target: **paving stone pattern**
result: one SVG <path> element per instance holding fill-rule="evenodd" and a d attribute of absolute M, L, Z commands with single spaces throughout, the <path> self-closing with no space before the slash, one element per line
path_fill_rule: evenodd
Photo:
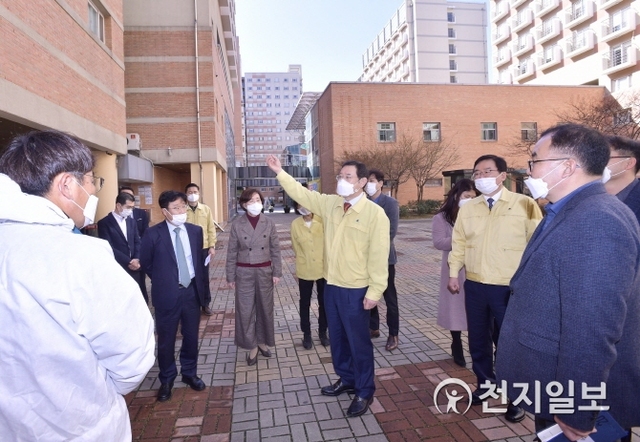
<path fill-rule="evenodd" d="M 234 346 L 234 292 L 227 289 L 224 271 L 227 233 L 220 233 L 217 253 L 210 267 L 214 316 L 201 316 L 200 331 L 199 375 L 208 386 L 203 392 L 195 392 L 177 379 L 171 400 L 159 404 L 155 398 L 159 385 L 157 364 L 149 373 L 139 389 L 126 397 L 131 419 L 134 440 L 155 441 L 247 442 L 258 441 L 349 441 L 368 442 L 428 440 L 433 441 L 533 441 L 533 422 L 529 416 L 521 423 L 511 424 L 498 414 L 483 414 L 481 407 L 475 406 L 463 415 L 439 412 L 434 403 L 433 394 L 439 382 L 450 377 L 460 378 L 475 388 L 473 372 L 453 364 L 450 354 L 450 333 L 436 326 L 441 252 L 434 249 L 431 242 L 431 221 L 426 219 L 401 221 L 396 239 L 399 261 L 395 269 L 401 322 L 398 349 L 388 353 L 384 348 L 387 336 L 386 307 L 380 304 L 381 337 L 374 339 L 377 391 L 370 411 L 360 417 L 348 419 L 344 415 L 353 395 L 345 394 L 337 398 L 321 396 L 319 388 L 336 381 L 329 350 L 320 345 L 317 334 L 317 299 L 312 302 L 312 324 L 314 347 L 306 351 L 302 346 L 302 334 L 299 324 L 299 296 L 294 273 L 294 258 L 289 235 L 289 226 L 295 214 L 267 214 L 277 223 L 282 253 L 284 275 L 275 291 L 275 327 L 276 343 L 272 359 L 259 356 L 257 366 L 246 366 L 246 351 Z M 438 394 L 438 404 L 441 411 L 446 409 L 446 398 Z M 461 401 L 458 408 L 466 408 L 467 402 Z"/>

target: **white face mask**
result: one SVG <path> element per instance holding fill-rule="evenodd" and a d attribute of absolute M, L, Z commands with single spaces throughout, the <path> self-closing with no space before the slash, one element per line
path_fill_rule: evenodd
<path fill-rule="evenodd" d="M 497 190 L 499 186 L 496 181 L 496 177 L 488 177 L 486 178 L 478 178 L 474 180 L 475 186 L 481 193 L 486 195 L 491 194 Z"/>
<path fill-rule="evenodd" d="M 132 209 L 124 208 L 122 211 L 120 215 L 124 218 L 126 218 L 132 215 L 133 211 Z"/>
<path fill-rule="evenodd" d="M 563 164 L 559 164 L 549 172 L 540 178 L 534 178 L 530 177 L 523 182 L 527 187 L 531 193 L 533 199 L 544 198 L 548 195 L 548 192 L 554 188 L 559 184 L 567 178 L 564 178 L 550 188 L 549 188 L 547 183 L 543 179 L 554 171 Z"/>
<path fill-rule="evenodd" d="M 199 194 L 191 194 L 187 195 L 188 202 L 198 202 L 199 198 Z"/>
<path fill-rule="evenodd" d="M 181 214 L 176 214 L 172 215 L 172 220 L 168 222 L 177 227 L 179 227 L 183 225 L 187 220 L 187 215 L 188 214 L 185 213 Z"/>
<path fill-rule="evenodd" d="M 253 216 L 256 216 L 260 214 L 263 208 L 263 207 L 262 203 L 258 202 L 255 203 L 247 204 L 246 207 L 247 212 Z"/>
<path fill-rule="evenodd" d="M 99 199 L 94 195 L 90 195 L 86 190 L 79 182 L 75 181 L 78 186 L 89 196 L 88 200 L 84 208 L 83 208 L 73 200 L 71 198 L 71 202 L 75 204 L 79 208 L 83 210 L 83 214 L 85 218 L 82 228 L 94 223 Z"/>
<path fill-rule="evenodd" d="M 461 207 L 465 204 L 472 200 L 472 198 L 464 198 L 459 200 L 458 206 Z"/>
<path fill-rule="evenodd" d="M 372 196 L 378 191 L 377 187 L 377 183 L 369 182 L 366 185 L 365 189 L 366 193 L 370 196 Z"/>
<path fill-rule="evenodd" d="M 611 178 L 612 176 L 611 169 L 607 166 L 606 166 L 603 172 L 602 178 L 601 179 L 603 184 L 608 182 Z"/>
<path fill-rule="evenodd" d="M 298 211 L 301 215 L 306 216 L 310 215 L 311 213 L 310 211 L 303 207 L 299 207 L 298 210 Z"/>
<path fill-rule="evenodd" d="M 346 197 L 352 195 L 355 193 L 355 186 L 352 184 L 341 178 L 338 182 L 336 191 L 339 196 Z"/>

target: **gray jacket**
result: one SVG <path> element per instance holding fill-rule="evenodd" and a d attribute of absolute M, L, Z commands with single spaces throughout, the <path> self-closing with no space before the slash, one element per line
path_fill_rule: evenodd
<path fill-rule="evenodd" d="M 399 204 L 397 200 L 391 197 L 381 193 L 376 203 L 383 209 L 390 222 L 390 244 L 389 265 L 395 265 L 397 262 L 397 256 L 394 241 L 397 231 L 399 219 Z"/>

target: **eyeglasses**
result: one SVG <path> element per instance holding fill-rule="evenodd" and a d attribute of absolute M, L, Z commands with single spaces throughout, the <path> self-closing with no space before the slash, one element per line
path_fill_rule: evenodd
<path fill-rule="evenodd" d="M 104 184 L 105 179 L 101 177 L 97 176 L 88 173 L 83 175 L 88 177 L 91 178 L 93 184 L 96 190 L 96 193 L 100 191 L 102 188 Z"/>
<path fill-rule="evenodd" d="M 572 159 L 570 158 L 554 158 L 552 159 L 530 160 L 527 161 L 530 173 L 531 171 L 532 173 L 533 165 L 540 162 L 553 161 L 562 161 Z"/>
<path fill-rule="evenodd" d="M 355 178 L 356 179 L 358 178 L 353 176 L 347 175 L 348 176 L 337 175 L 336 178 L 337 181 L 341 180 L 339 179 L 344 179 L 349 182 Z"/>
<path fill-rule="evenodd" d="M 630 156 L 626 156 L 626 155 L 624 156 L 610 156 L 610 159 L 627 159 L 632 157 Z"/>
<path fill-rule="evenodd" d="M 474 171 L 472 175 L 472 178 L 476 179 L 480 177 L 488 177 L 493 172 L 498 172 L 498 170 L 496 169 L 486 169 L 482 171 L 478 170 Z"/>
<path fill-rule="evenodd" d="M 168 210 L 177 211 L 186 211 L 187 209 L 187 205 L 180 205 L 182 206 L 168 207 Z"/>

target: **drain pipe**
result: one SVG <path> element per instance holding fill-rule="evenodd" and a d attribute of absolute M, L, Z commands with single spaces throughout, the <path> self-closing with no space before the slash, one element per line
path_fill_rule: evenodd
<path fill-rule="evenodd" d="M 194 0 L 194 15 L 195 23 L 194 28 L 195 50 L 195 63 L 196 85 L 196 108 L 197 130 L 198 154 L 198 160 L 200 175 L 200 181 L 201 193 L 203 193 L 204 184 L 203 180 L 204 178 L 202 160 L 202 147 L 201 128 L 200 105 L 199 92 L 200 94 L 199 73 L 198 30 L 198 1 Z"/>

